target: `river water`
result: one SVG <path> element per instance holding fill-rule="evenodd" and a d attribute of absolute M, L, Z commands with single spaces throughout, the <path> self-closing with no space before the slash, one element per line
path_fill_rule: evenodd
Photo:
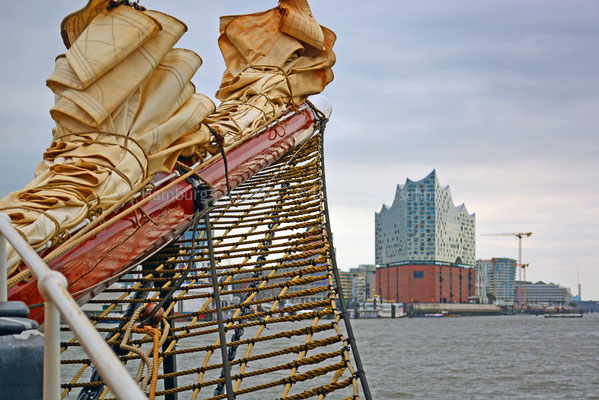
<path fill-rule="evenodd" d="M 599 399 L 599 314 L 587 315 L 581 319 L 548 319 L 532 316 L 493 316 L 479 317 L 351 320 L 373 397 L 380 400 L 403 399 Z M 280 397 L 281 388 L 238 397 L 241 400 L 261 400 Z M 202 362 L 198 357 L 178 357 L 179 369 L 196 368 Z M 63 379 L 72 377 L 77 370 L 73 365 L 65 365 L 62 371 Z M 264 351 L 273 350 L 287 343 L 261 343 Z M 195 383 L 195 376 L 179 378 L 179 386 Z M 255 369 L 268 367 L 268 360 L 251 363 Z M 75 348 L 74 357 L 86 357 L 82 350 Z M 281 324 L 281 329 L 293 329 L 293 324 Z M 288 372 L 276 372 L 276 377 L 285 378 Z M 79 390 L 75 390 L 66 398 L 75 399 Z M 201 345 L 200 339 L 191 342 L 185 346 Z M 203 391 L 198 398 L 210 397 L 210 392 Z M 89 380 L 89 370 L 83 377 L 83 381 Z M 180 399 L 189 398 L 189 394 L 179 396 Z M 134 373 L 133 365 L 127 366 Z M 273 326 L 269 334 L 278 328 Z M 245 335 L 253 335 L 249 329 Z M 330 399 L 339 398 L 331 394 Z"/>
<path fill-rule="evenodd" d="M 599 399 L 599 314 L 587 314 L 583 319 L 546 319 L 541 316 L 491 316 L 479 317 L 358 320 L 352 321 L 373 398 L 382 400 L 393 399 Z"/>

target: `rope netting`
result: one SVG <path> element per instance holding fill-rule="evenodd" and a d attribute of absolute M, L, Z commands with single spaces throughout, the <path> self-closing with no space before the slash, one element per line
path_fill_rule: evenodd
<path fill-rule="evenodd" d="M 89 303 L 101 311 L 91 319 L 151 398 L 178 399 L 226 399 L 228 385 L 239 399 L 282 399 L 295 400 L 313 398 L 357 399 L 360 393 L 359 377 L 351 351 L 355 344 L 338 300 L 334 253 L 328 228 L 322 153 L 322 133 L 317 133 L 302 146 L 247 180 L 212 207 L 208 218 L 197 218 L 187 232 Z M 62 349 L 63 398 L 109 399 L 113 397 L 76 340 L 64 327 Z M 146 304 L 163 302 L 164 316 L 159 326 L 151 329 L 133 325 Z M 219 311 L 227 340 L 222 346 L 219 337 Z M 218 286 L 215 294 L 211 265 L 216 273 Z M 215 298 L 220 297 L 220 311 L 216 307 Z"/>

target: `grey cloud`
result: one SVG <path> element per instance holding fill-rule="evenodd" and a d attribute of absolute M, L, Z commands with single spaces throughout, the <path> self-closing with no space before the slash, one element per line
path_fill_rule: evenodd
<path fill-rule="evenodd" d="M 572 264 L 581 262 L 581 275 L 589 282 L 584 292 L 599 299 L 599 273 L 592 267 L 599 262 L 597 254 L 599 182 L 594 176 L 599 167 L 599 55 L 599 5 L 596 1 L 516 0 L 472 1 L 444 0 L 429 2 L 386 0 L 363 2 L 340 0 L 310 1 L 317 20 L 337 32 L 335 80 L 326 91 L 335 110 L 326 134 L 327 177 L 339 264 L 345 268 L 373 261 L 373 212 L 392 199 L 395 186 L 407 177 L 419 179 L 436 167 L 442 183 L 451 185 L 455 201 L 477 214 L 478 232 L 502 232 L 529 228 L 535 232 L 525 252 L 531 263 L 530 277 L 573 285 Z M 0 20 L 5 34 L 0 36 L 0 45 L 7 61 L 0 66 L 0 137 L 2 144 L 0 195 L 22 187 L 29 179 L 49 140 L 52 124 L 48 111 L 54 99 L 43 83 L 52 70 L 55 56 L 64 51 L 57 28 L 63 16 L 83 5 L 86 1 L 56 0 L 51 3 L 12 2 L 4 6 Z M 224 66 L 217 46 L 218 16 L 263 10 L 275 6 L 276 0 L 216 2 L 141 0 L 146 6 L 173 14 L 188 23 L 189 31 L 178 45 L 197 51 L 205 61 L 194 80 L 198 90 L 212 97 L 218 86 Z M 479 256 L 516 255 L 513 243 L 479 239 Z"/>

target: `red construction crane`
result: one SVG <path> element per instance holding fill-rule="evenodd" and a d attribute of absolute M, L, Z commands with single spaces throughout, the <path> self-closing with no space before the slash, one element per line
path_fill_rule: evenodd
<path fill-rule="evenodd" d="M 525 233 L 521 232 L 519 233 L 505 233 L 483 234 L 480 236 L 514 236 L 518 238 L 518 263 L 517 265 L 519 272 L 518 300 L 519 306 L 521 308 L 526 305 L 526 299 L 525 295 L 526 291 L 526 284 L 523 280 L 523 274 L 525 279 L 526 274 L 525 270 L 530 264 L 522 264 L 522 238 L 531 236 L 533 232 L 527 232 Z"/>

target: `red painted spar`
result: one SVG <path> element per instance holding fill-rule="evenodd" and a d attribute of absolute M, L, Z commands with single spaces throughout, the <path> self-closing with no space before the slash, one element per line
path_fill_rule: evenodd
<path fill-rule="evenodd" d="M 193 186 L 183 180 L 142 206 L 145 215 L 132 213 L 98 233 L 69 252 L 49 263 L 51 268 L 62 273 L 68 281 L 68 289 L 79 304 L 83 304 L 180 235 L 189 225 L 194 215 Z M 230 188 L 235 188 L 262 169 L 271 164 L 304 142 L 315 131 L 316 114 L 310 107 L 304 107 L 300 112 L 284 116 L 279 124 L 269 127 L 227 152 Z M 37 289 L 37 279 L 18 284 L 9 290 L 9 301 L 24 301 L 31 309 L 31 318 L 43 323 L 43 299 Z M 225 169 L 222 158 L 216 158 L 197 172 L 215 188 L 215 199 L 222 197 L 226 191 Z M 330 112 L 330 103 L 322 96 L 314 96 L 309 100 L 328 116 Z M 158 175 L 154 180 L 158 182 L 166 175 Z M 166 186 L 168 181 L 160 184 L 156 189 Z M 55 249 L 50 248 L 43 253 L 47 254 Z"/>

